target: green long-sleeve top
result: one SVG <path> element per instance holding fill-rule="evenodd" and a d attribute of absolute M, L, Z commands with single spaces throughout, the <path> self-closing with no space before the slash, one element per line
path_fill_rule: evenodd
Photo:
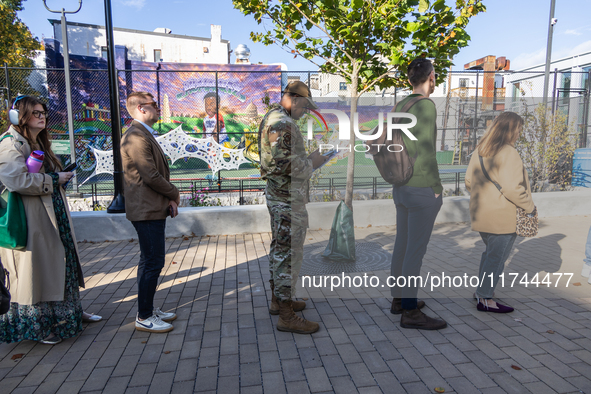
<path fill-rule="evenodd" d="M 437 112 L 434 103 L 430 100 L 420 100 L 411 107 L 408 112 L 416 116 L 417 120 L 417 124 L 409 130 L 417 139 L 416 141 L 411 140 L 403 133 L 403 139 L 410 158 L 414 156 L 418 148 L 418 154 L 413 169 L 413 175 L 406 185 L 416 187 L 432 187 L 435 194 L 440 194 L 443 189 L 439 175 L 438 164 L 436 158 L 436 126 Z M 410 98 L 420 96 L 420 94 L 412 94 L 396 105 L 396 110 L 399 112 Z"/>

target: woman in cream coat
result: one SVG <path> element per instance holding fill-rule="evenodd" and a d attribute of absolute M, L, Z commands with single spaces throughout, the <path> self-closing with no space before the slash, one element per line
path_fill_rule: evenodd
<path fill-rule="evenodd" d="M 0 257 L 4 266 L 10 273 L 11 308 L 7 314 L 0 316 L 0 342 L 17 342 L 23 340 L 34 340 L 49 344 L 59 343 L 62 339 L 76 336 L 82 329 L 83 310 L 81 306 L 78 287 L 84 285 L 72 223 L 62 185 L 73 176 L 73 172 L 61 172 L 61 163 L 51 150 L 49 134 L 46 128 L 47 106 L 34 97 L 18 96 L 12 107 L 19 111 L 19 123 L 0 136 L 0 182 L 9 190 L 20 194 L 24 205 L 27 219 L 27 244 L 25 250 L 12 250 L 0 248 Z M 33 150 L 40 150 L 45 153 L 42 167 L 38 173 L 29 173 L 25 163 Z"/>
<path fill-rule="evenodd" d="M 493 293 L 516 238 L 516 213 L 517 207 L 523 208 L 529 214 L 535 210 L 527 173 L 520 157 L 514 146 L 523 127 L 523 118 L 512 112 L 504 112 L 496 118 L 472 155 L 465 177 L 466 188 L 470 193 L 470 211 L 472 230 L 479 232 L 486 246 L 481 259 L 479 277 L 484 279 L 476 291 L 477 307 L 479 311 L 502 313 L 512 312 L 513 308 L 498 303 L 493 300 Z M 490 178 L 502 186 L 500 191 L 483 173 L 480 160 L 482 156 L 484 167 Z"/>

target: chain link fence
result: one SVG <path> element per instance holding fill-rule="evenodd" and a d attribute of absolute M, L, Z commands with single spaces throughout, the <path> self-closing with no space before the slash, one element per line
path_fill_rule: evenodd
<path fill-rule="evenodd" d="M 248 192 L 264 190 L 264 183 L 259 179 L 258 160 L 258 126 L 270 103 L 279 102 L 283 88 L 291 81 L 298 80 L 307 84 L 321 109 L 336 108 L 348 114 L 351 98 L 348 84 L 342 77 L 315 72 L 245 71 L 206 71 L 151 69 L 118 71 L 123 132 L 132 121 L 125 107 L 126 96 L 133 91 L 146 91 L 153 94 L 161 109 L 161 119 L 153 128 L 159 137 L 176 129 L 193 138 L 213 137 L 224 148 L 244 149 L 248 161 L 236 169 L 213 172 L 209 162 L 195 157 L 183 157 L 170 162 L 172 179 L 183 191 L 188 192 L 207 188 L 209 192 L 235 193 L 238 202 L 243 203 Z M 437 108 L 437 135 L 435 143 L 442 182 L 457 191 L 470 155 L 487 128 L 498 114 L 508 110 L 529 116 L 542 101 L 544 74 L 537 72 L 521 73 L 513 72 L 453 71 L 440 81 L 431 97 Z M 95 150 L 108 151 L 112 149 L 108 71 L 101 69 L 73 70 L 71 74 L 74 141 L 78 165 L 76 192 L 109 195 L 113 190 L 112 174 L 97 172 Z M 39 97 L 49 104 L 48 126 L 54 142 L 53 147 L 67 165 L 70 160 L 70 149 L 65 86 L 63 69 L 30 69 L 6 67 L 0 71 L 0 106 L 4 113 L 11 99 L 18 94 L 29 94 Z M 548 105 L 568 118 L 579 147 L 589 146 L 590 69 L 579 72 L 551 72 Z M 391 89 L 368 91 L 359 100 L 359 131 L 364 132 L 376 125 L 379 112 L 388 113 L 411 92 L 405 89 Z M 311 200 L 319 201 L 337 200 L 344 195 L 347 158 L 339 158 L 316 173 L 312 180 Z M 374 198 L 391 190 L 389 185 L 382 180 L 372 159 L 363 152 L 355 152 L 355 191 L 359 198 Z M 314 139 L 309 142 L 311 148 L 326 140 L 329 133 L 337 131 L 338 119 L 331 115 L 324 115 L 328 129 L 320 121 L 313 124 Z M 300 120 L 303 131 L 308 129 L 307 119 Z M 3 131 L 8 127 L 4 116 L 0 122 Z"/>

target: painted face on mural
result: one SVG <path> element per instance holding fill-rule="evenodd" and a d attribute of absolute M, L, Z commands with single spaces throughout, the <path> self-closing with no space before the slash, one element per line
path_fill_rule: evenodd
<path fill-rule="evenodd" d="M 207 97 L 205 100 L 205 110 L 207 114 L 209 117 L 213 117 L 215 115 L 216 111 L 216 101 L 215 97 Z"/>

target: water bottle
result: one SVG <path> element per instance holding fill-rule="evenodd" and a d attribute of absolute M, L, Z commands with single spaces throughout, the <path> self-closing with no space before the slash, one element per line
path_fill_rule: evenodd
<path fill-rule="evenodd" d="M 38 173 L 40 169 L 43 164 L 44 156 L 44 152 L 42 151 L 33 151 L 30 155 L 28 159 L 26 161 L 26 165 L 29 173 Z"/>

